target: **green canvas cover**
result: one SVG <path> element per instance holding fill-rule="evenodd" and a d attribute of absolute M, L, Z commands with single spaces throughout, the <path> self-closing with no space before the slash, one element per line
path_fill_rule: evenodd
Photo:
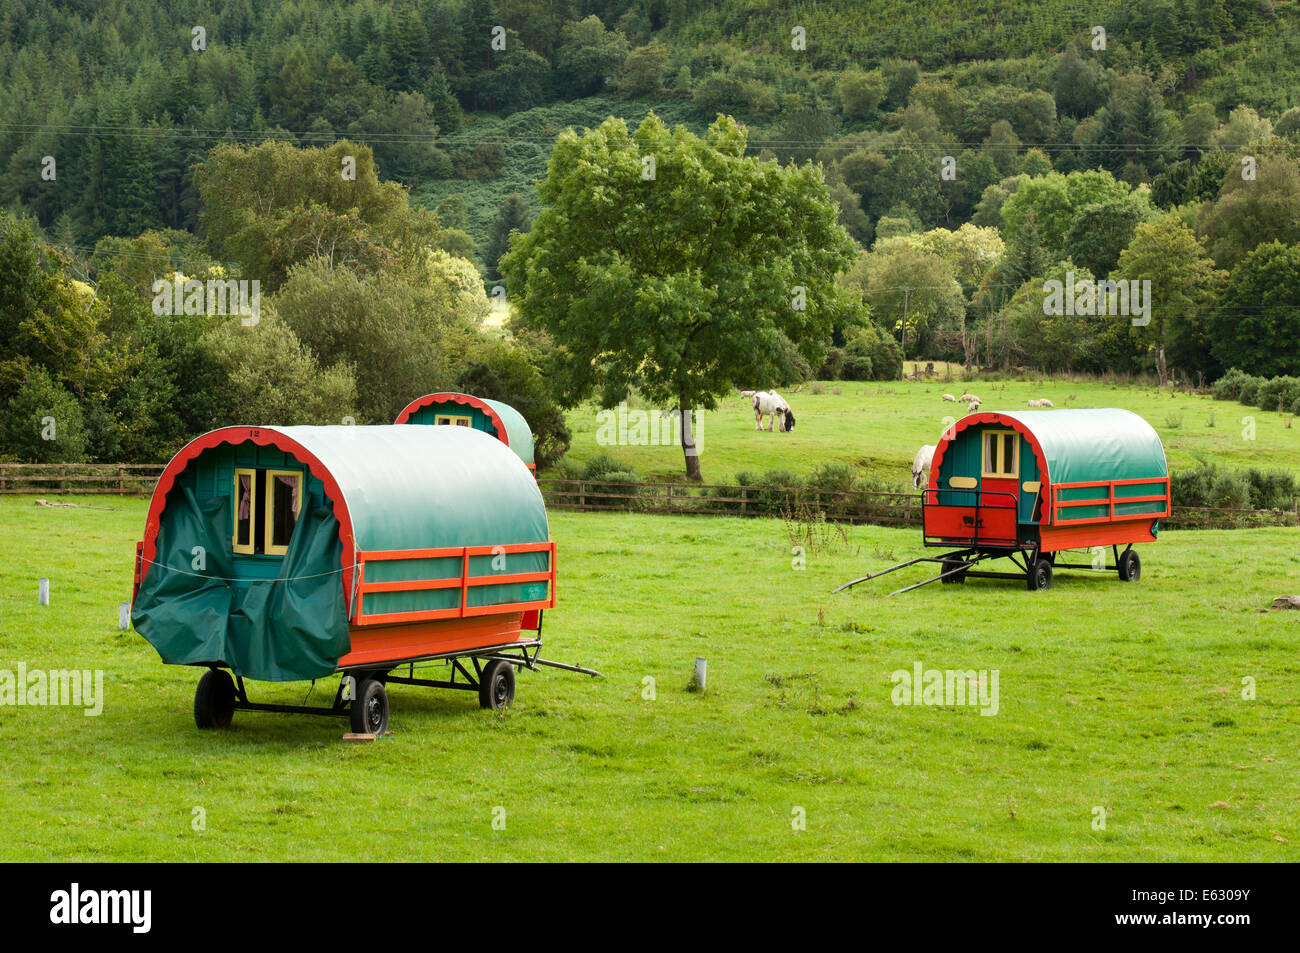
<path fill-rule="evenodd" d="M 1002 416 L 1014 419 L 1032 433 L 1042 449 L 1052 484 L 1121 480 L 1156 479 L 1168 476 L 1167 460 L 1159 436 L 1143 418 L 1128 410 L 1107 408 L 1103 409 L 1074 409 L 998 412 Z"/>
<path fill-rule="evenodd" d="M 155 648 L 169 664 L 226 663 L 237 675 L 270 682 L 309 679 L 330 675 L 350 646 L 346 609 L 339 574 L 342 545 L 335 516 L 328 507 L 306 508 L 297 521 L 278 578 L 243 587 L 232 585 L 236 579 L 230 544 L 231 498 L 219 497 L 199 501 L 189 489 L 179 485 L 170 493 L 159 531 L 155 564 L 149 567 L 133 605 L 132 624 Z M 200 573 L 195 570 L 195 546 L 203 547 Z"/>
<path fill-rule="evenodd" d="M 524 417 L 513 406 L 491 399 L 484 399 L 484 403 L 489 404 L 499 416 L 506 428 L 510 447 L 527 463 L 531 464 L 535 463 L 534 455 L 535 451 L 532 431 Z"/>
<path fill-rule="evenodd" d="M 511 405 L 495 400 L 483 398 L 474 398 L 489 406 L 497 415 L 506 431 L 505 436 L 511 449 L 527 464 L 535 464 L 535 450 L 533 433 L 525 418 Z M 494 421 L 480 408 L 466 403 L 457 403 L 451 399 L 422 406 L 410 415 L 408 423 L 433 425 L 439 413 L 470 415 L 473 428 L 495 434 L 497 428 Z"/>

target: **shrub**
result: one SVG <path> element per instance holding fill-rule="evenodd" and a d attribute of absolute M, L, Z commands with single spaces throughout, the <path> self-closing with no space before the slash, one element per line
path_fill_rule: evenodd
<path fill-rule="evenodd" d="M 1239 388 L 1237 398 L 1240 403 L 1252 406 L 1256 406 L 1256 399 L 1260 388 L 1264 382 L 1264 378 L 1249 376 L 1243 379 Z"/>
<path fill-rule="evenodd" d="M 1171 494 L 1173 507 L 1208 507 L 1249 508 L 1252 504 L 1251 482 L 1246 474 L 1240 471 L 1219 470 L 1215 465 L 1202 465 L 1192 468 L 1174 471 L 1171 475 Z"/>
<path fill-rule="evenodd" d="M 1233 367 L 1215 381 L 1212 387 L 1213 396 L 1220 400 L 1238 400 L 1243 383 L 1252 377 L 1238 368 Z"/>
<path fill-rule="evenodd" d="M 837 494 L 851 491 L 856 487 L 858 475 L 856 468 L 850 464 L 833 462 L 819 465 L 808 478 L 806 486 L 809 491 L 808 500 L 823 508 L 833 508 L 843 502 Z"/>
<path fill-rule="evenodd" d="M 1291 509 L 1297 496 L 1300 496 L 1300 482 L 1289 472 L 1282 470 L 1273 470 L 1263 471 L 1251 468 L 1244 475 L 1247 481 L 1250 495 L 1250 507 L 1257 509 Z"/>
<path fill-rule="evenodd" d="M 1262 383 L 1258 390 L 1255 403 L 1260 409 L 1283 411 L 1289 409 L 1296 400 L 1300 399 L 1300 378 L 1292 376 L 1277 376 Z"/>
<path fill-rule="evenodd" d="M 81 407 L 73 396 L 42 367 L 36 366 L 29 370 L 23 382 L 9 403 L 0 426 L 0 439 L 3 453 L 16 457 L 19 461 L 38 463 L 81 462 L 85 460 L 87 447 L 87 434 Z"/>
<path fill-rule="evenodd" d="M 639 491 L 637 487 L 624 485 L 642 483 L 641 477 L 631 467 L 604 454 L 600 454 L 588 461 L 583 471 L 582 480 L 589 482 L 586 491 L 588 495 L 613 494 L 608 498 L 597 501 L 597 505 L 632 505 L 632 501 L 618 498 L 629 495 L 636 495 Z"/>
<path fill-rule="evenodd" d="M 753 483 L 759 492 L 750 498 L 756 498 L 764 512 L 775 515 L 794 504 L 801 494 L 803 485 L 799 477 L 790 471 L 782 469 L 774 469 L 764 473 Z"/>

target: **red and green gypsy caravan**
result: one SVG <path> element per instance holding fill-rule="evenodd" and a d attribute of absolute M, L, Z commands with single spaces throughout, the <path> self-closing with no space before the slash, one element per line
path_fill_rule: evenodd
<path fill-rule="evenodd" d="M 483 707 L 502 708 L 513 700 L 515 666 L 558 665 L 538 658 L 543 612 L 555 605 L 555 551 L 538 485 L 518 456 L 504 443 L 472 428 L 390 426 L 226 427 L 197 437 L 170 460 L 154 491 L 137 553 L 132 618 L 136 629 L 156 648 L 165 663 L 208 667 L 195 696 L 195 719 L 200 728 L 227 725 L 235 709 L 349 714 L 355 731 L 378 734 L 388 723 L 387 683 L 477 690 Z M 250 702 L 244 680 L 313 680 L 337 673 L 343 676 L 331 707 L 263 705 Z M 416 664 L 450 667 L 445 679 L 416 678 Z"/>
<path fill-rule="evenodd" d="M 441 392 L 423 396 L 410 402 L 396 418 L 395 424 L 451 425 L 483 431 L 508 446 L 522 459 L 529 470 L 535 472 L 534 445 L 533 433 L 525 418 L 511 405 L 498 401 L 455 392 Z"/>
<path fill-rule="evenodd" d="M 950 549 L 943 555 L 916 559 L 846 584 L 842 589 L 909 565 L 930 561 L 941 564 L 941 573 L 898 592 L 934 582 L 959 583 L 970 577 L 1008 577 L 1025 579 L 1029 589 L 1049 589 L 1056 568 L 1103 569 L 1105 548 L 1111 548 L 1120 580 L 1137 581 L 1142 567 L 1134 544 L 1156 541 L 1160 519 L 1170 514 L 1168 465 L 1159 436 L 1142 417 L 1121 408 L 971 413 L 947 429 L 937 445 L 923 499 L 924 545 Z M 1062 553 L 1079 549 L 1101 550 L 1102 565 L 1065 563 Z M 991 572 L 972 568 L 991 558 L 1009 558 L 1020 572 Z"/>

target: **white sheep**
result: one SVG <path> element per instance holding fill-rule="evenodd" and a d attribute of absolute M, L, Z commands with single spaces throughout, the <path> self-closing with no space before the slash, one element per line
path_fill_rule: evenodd
<path fill-rule="evenodd" d="M 968 411 L 973 413 L 977 411 L 981 405 L 981 402 L 979 398 L 972 398 L 968 404 Z"/>
<path fill-rule="evenodd" d="M 980 400 L 976 396 L 968 392 L 961 395 L 957 400 L 960 402 L 967 402 Z"/>
<path fill-rule="evenodd" d="M 955 402 L 958 400 L 952 395 L 945 392 L 942 396 L 942 400 L 945 402 Z"/>
<path fill-rule="evenodd" d="M 1054 408 L 1054 404 L 1048 399 L 1029 399 L 1027 405 L 1031 408 Z"/>

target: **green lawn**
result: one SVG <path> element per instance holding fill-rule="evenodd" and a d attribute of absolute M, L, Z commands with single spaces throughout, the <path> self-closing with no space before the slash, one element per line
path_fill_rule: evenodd
<path fill-rule="evenodd" d="M 1059 408 L 1122 407 L 1142 415 L 1162 436 L 1171 467 L 1194 466 L 1199 459 L 1231 467 L 1272 467 L 1300 471 L 1300 428 L 1286 415 L 1203 396 L 1130 385 L 1098 382 L 1041 381 L 945 382 L 941 379 L 933 382 L 829 382 L 805 387 L 801 392 L 782 391 L 797 418 L 792 434 L 756 432 L 749 401 L 736 392 L 715 411 L 703 413 L 700 456 L 706 482 L 729 482 L 736 472 L 785 468 L 802 474 L 829 460 L 851 463 L 895 483 L 910 483 L 911 461 L 921 444 L 936 442 L 949 415 L 960 419 L 967 407 L 942 401 L 944 392 L 958 397 L 968 388 L 984 400 L 982 410 L 1026 410 L 1027 399 L 1047 397 Z M 681 479 L 684 469 L 680 446 L 602 446 L 598 409 L 589 405 L 568 414 L 573 439 L 568 459 L 579 464 L 602 452 L 631 464 L 643 476 Z M 1248 440 L 1244 417 L 1254 421 L 1253 438 Z"/>
<path fill-rule="evenodd" d="M 102 509 L 37 507 L 29 496 L 0 499 L 6 558 L 0 566 L 0 669 L 102 668 L 107 700 L 98 718 L 67 708 L 0 707 L 0 860 L 694 859 L 1087 860 L 1300 860 L 1300 709 L 1299 612 L 1259 611 L 1300 579 L 1297 530 L 1168 533 L 1144 551 L 1144 578 L 1124 585 L 1113 574 L 1059 573 L 1053 590 L 1030 594 L 1019 582 L 977 581 L 890 597 L 878 582 L 832 597 L 836 583 L 919 552 L 916 531 L 855 527 L 847 550 L 808 554 L 806 570 L 793 570 L 789 542 L 780 521 L 556 513 L 551 522 L 560 553 L 560 605 L 546 618 L 547 657 L 599 667 L 602 680 L 554 671 L 521 674 L 515 708 L 501 715 L 481 712 L 470 694 L 394 686 L 391 737 L 373 744 L 344 744 L 342 720 L 239 712 L 230 731 L 199 732 L 190 713 L 198 671 L 164 666 L 140 636 L 116 631 L 117 602 L 129 597 L 131 560 L 146 510 L 142 498 L 79 498 Z M 928 668 L 999 671 L 999 711 L 988 718 L 972 707 L 894 706 L 890 673 L 919 663 Z M 709 659 L 709 691 L 702 695 L 685 690 L 695 656 Z M 263 698 L 302 702 L 308 685 L 256 686 Z M 52 606 L 37 606 L 36 578 L 52 577 Z M 1242 698 L 1242 678 L 1255 679 L 1256 699 Z M 1094 830 L 1095 807 L 1107 812 L 1106 829 Z M 654 701 L 642 697 L 647 676 L 657 682 Z M 204 810 L 205 830 L 192 829 L 195 807 Z M 821 403 L 799 399 L 810 422 Z M 806 830 L 792 829 L 796 808 L 804 811 Z M 492 829 L 497 808 L 504 809 L 505 830 Z"/>

